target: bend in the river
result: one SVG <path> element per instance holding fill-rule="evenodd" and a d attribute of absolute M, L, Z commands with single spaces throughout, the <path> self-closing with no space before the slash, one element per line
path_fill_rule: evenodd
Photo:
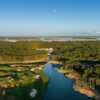
<path fill-rule="evenodd" d="M 45 73 L 49 78 L 48 86 L 46 94 L 44 98 L 44 100 L 91 100 L 90 98 L 84 95 L 74 91 L 73 88 L 73 84 L 72 80 L 71 80 L 67 78 L 62 74 L 56 71 L 54 67 L 58 67 L 60 65 L 56 65 L 47 63 L 46 65 L 45 63 L 44 70 Z"/>

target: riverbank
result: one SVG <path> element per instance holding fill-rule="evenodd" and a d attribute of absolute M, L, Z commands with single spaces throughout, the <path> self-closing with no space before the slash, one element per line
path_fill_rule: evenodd
<path fill-rule="evenodd" d="M 42 65 L 39 67 L 38 68 L 36 64 L 36 67 L 34 64 L 31 68 L 27 67 L 20 67 L 22 66 L 18 67 L 10 67 L 4 66 L 0 68 L 0 88 L 6 88 L 4 89 L 8 88 L 19 87 L 21 85 L 26 85 L 32 83 L 36 80 L 37 80 L 41 79 L 44 83 L 48 82 L 48 78 L 47 78 L 45 74 L 44 76 L 43 69 L 43 65 Z"/>
<path fill-rule="evenodd" d="M 39 59 L 37 60 L 35 59 L 31 60 L 19 61 L 0 61 L 0 64 L 28 64 L 35 63 L 39 63 L 43 62 L 43 63 L 47 62 L 47 58 L 41 58 L 43 59 Z"/>
<path fill-rule="evenodd" d="M 66 77 L 71 79 L 74 80 L 74 85 L 73 86 L 74 90 L 80 93 L 88 96 L 88 97 L 95 98 L 96 97 L 96 93 L 95 90 L 94 90 L 89 87 L 84 83 L 81 82 L 83 81 L 79 81 L 79 79 L 80 75 L 76 72 L 72 70 L 66 70 L 59 68 L 61 69 L 57 69 L 58 71 L 59 72 L 64 74 L 65 76 Z"/>
<path fill-rule="evenodd" d="M 48 63 L 53 64 L 63 64 L 59 61 L 51 60 L 53 61 L 48 61 Z"/>
<path fill-rule="evenodd" d="M 48 83 L 48 77 L 44 74 L 43 69 L 43 65 L 39 65 L 35 64 L 37 65 L 33 64 L 31 68 L 29 67 L 12 67 L 4 66 L 0 68 L 0 100 L 5 100 L 3 99 L 8 100 L 30 100 L 34 99 L 35 100 L 39 100 L 43 99 L 43 97 L 46 91 Z"/>
<path fill-rule="evenodd" d="M 0 88 L 0 100 L 39 100 L 43 99 L 43 97 L 46 91 L 47 87 L 47 83 L 44 84 L 42 80 L 35 80 L 35 81 L 29 84 L 18 86 L 20 87 L 6 88 L 8 89 Z"/>
<path fill-rule="evenodd" d="M 75 81 L 74 86 L 73 85 L 74 90 L 88 96 L 89 97 L 95 98 L 96 97 L 96 93 L 94 89 L 89 88 L 86 84 L 83 84 L 79 81 Z"/>

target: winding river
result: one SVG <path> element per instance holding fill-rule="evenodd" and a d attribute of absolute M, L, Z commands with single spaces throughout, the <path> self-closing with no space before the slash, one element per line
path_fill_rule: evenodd
<path fill-rule="evenodd" d="M 47 64 L 44 65 L 44 71 L 45 73 L 49 78 L 48 88 L 46 94 L 44 98 L 44 100 L 90 100 L 92 99 L 84 95 L 74 91 L 73 88 L 73 84 L 72 80 L 71 80 L 67 78 L 62 74 L 56 71 L 55 68 L 55 67 L 59 67 L 59 65 L 56 65 L 47 63 Z"/>

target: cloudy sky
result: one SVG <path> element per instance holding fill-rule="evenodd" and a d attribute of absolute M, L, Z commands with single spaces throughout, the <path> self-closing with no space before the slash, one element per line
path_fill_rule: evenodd
<path fill-rule="evenodd" d="M 0 0 L 0 36 L 27 36 L 46 35 L 88 35 L 100 35 L 100 0 Z"/>

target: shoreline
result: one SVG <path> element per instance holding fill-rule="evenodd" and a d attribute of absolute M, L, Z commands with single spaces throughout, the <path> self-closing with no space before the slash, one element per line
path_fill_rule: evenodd
<path fill-rule="evenodd" d="M 48 63 L 53 64 L 63 64 L 61 62 L 52 60 L 53 61 L 48 61 Z"/>
<path fill-rule="evenodd" d="M 75 91 L 85 95 L 89 97 L 94 98 L 97 96 L 95 91 L 87 86 L 83 85 L 80 84 L 82 83 L 78 81 L 79 74 L 76 72 L 70 70 L 58 69 L 57 68 L 58 72 L 65 74 L 64 75 L 64 76 L 72 80 L 74 80 L 73 87 L 73 88 Z M 17 64 L 27 64 L 31 63 L 29 64 L 34 63 L 47 62 L 47 59 L 42 59 L 40 60 L 34 60 L 28 61 L 24 61 L 20 62 L 22 61 L 18 62 L 10 62 L 6 64 L 14 64 L 12 65 Z M 52 60 L 53 61 L 48 61 L 48 63 L 55 64 L 62 64 L 62 63 L 58 61 L 54 61 Z"/>
<path fill-rule="evenodd" d="M 20 61 L 4 61 L 6 62 L 1 61 L 0 63 L 1 65 L 4 64 L 29 64 L 36 63 L 47 62 L 47 59 L 41 59 L 39 60 L 32 60 Z"/>
<path fill-rule="evenodd" d="M 96 93 L 95 90 L 92 89 L 87 86 L 81 85 L 77 84 L 79 83 L 74 83 L 73 88 L 75 91 L 85 95 L 91 98 L 95 98 L 96 97 Z"/>
<path fill-rule="evenodd" d="M 64 74 L 64 76 L 72 80 L 74 80 L 73 87 L 74 91 L 78 92 L 87 96 L 91 98 L 96 98 L 97 95 L 95 90 L 92 89 L 87 86 L 82 84 L 82 86 L 80 81 L 78 81 L 79 74 L 75 72 L 71 71 L 67 71 L 62 69 L 57 69 L 58 71 L 59 72 Z"/>

